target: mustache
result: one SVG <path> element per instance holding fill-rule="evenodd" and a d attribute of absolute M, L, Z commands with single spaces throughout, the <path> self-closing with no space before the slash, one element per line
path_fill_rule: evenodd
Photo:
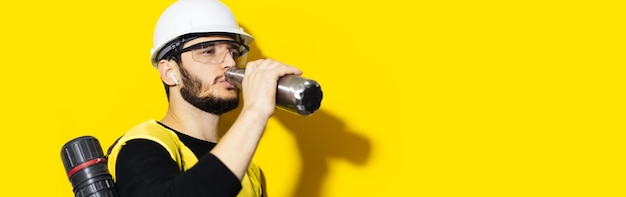
<path fill-rule="evenodd" d="M 213 86 L 214 85 L 218 83 L 223 80 L 226 80 L 226 76 L 224 75 L 220 75 L 216 76 L 216 77 L 213 82 Z"/>

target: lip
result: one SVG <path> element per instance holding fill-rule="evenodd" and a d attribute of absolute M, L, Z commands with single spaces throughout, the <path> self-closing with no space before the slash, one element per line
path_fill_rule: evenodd
<path fill-rule="evenodd" d="M 226 80 L 221 80 L 220 83 L 224 85 L 224 86 L 229 89 L 233 89 L 236 87 L 228 81 Z"/>

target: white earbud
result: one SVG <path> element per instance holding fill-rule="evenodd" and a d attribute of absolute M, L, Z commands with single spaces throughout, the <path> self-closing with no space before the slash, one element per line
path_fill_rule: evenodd
<path fill-rule="evenodd" d="M 172 72 L 170 72 L 170 75 L 176 84 L 177 85 L 179 85 L 179 83 Z"/>

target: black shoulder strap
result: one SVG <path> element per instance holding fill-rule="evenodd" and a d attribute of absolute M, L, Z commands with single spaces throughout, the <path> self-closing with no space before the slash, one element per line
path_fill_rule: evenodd
<path fill-rule="evenodd" d="M 108 156 L 110 155 L 113 148 L 123 136 L 120 136 L 119 138 L 114 141 L 112 145 L 108 148 L 106 155 L 103 157 L 108 160 Z"/>

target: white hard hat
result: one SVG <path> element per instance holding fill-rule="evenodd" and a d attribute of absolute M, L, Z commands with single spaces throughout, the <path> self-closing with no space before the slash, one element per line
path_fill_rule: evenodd
<path fill-rule="evenodd" d="M 168 44 L 181 36 L 194 33 L 229 33 L 237 35 L 245 45 L 249 45 L 252 41 L 253 37 L 239 28 L 234 16 L 228 7 L 217 0 L 178 0 L 164 11 L 157 22 L 154 33 L 153 47 L 151 50 L 151 61 L 154 67 L 157 67 L 159 60 L 166 54 L 161 50 L 168 51 L 172 50 L 176 46 Z"/>

